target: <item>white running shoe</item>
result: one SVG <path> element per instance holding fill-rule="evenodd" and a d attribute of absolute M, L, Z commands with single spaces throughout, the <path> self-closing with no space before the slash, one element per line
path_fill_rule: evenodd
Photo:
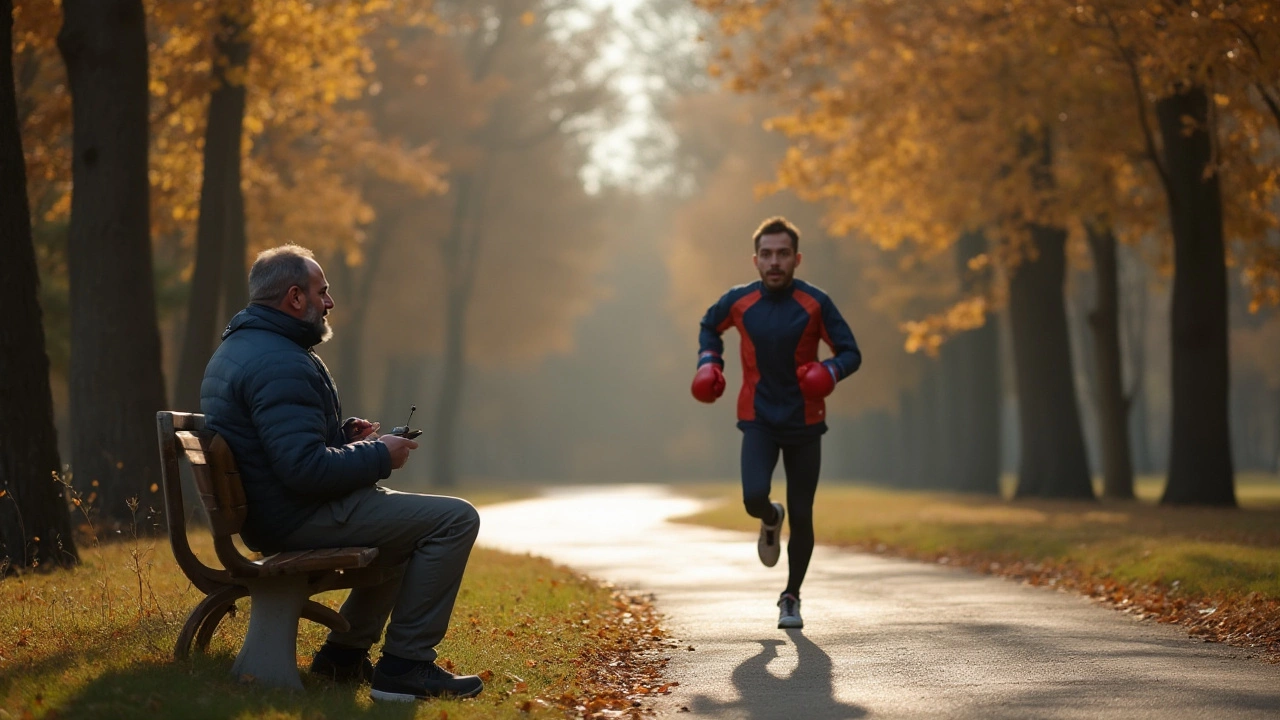
<path fill-rule="evenodd" d="M 780 610 L 777 628 L 781 629 L 796 629 L 803 628 L 804 624 L 800 612 L 800 599 L 790 593 L 783 593 L 777 604 Z"/>
<path fill-rule="evenodd" d="M 767 567 L 775 566 L 780 556 L 780 532 L 785 514 L 785 509 L 781 503 L 771 503 L 777 514 L 776 522 L 772 525 L 766 524 L 762 519 L 757 547 L 760 560 Z"/>

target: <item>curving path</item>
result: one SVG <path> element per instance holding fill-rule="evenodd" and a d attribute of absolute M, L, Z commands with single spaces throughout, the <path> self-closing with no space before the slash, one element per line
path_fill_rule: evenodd
<path fill-rule="evenodd" d="M 774 603 L 785 582 L 785 553 L 777 568 L 764 568 L 756 558 L 754 535 L 668 523 L 666 519 L 695 512 L 700 504 L 658 484 L 555 488 L 538 499 L 482 507 L 482 545 L 539 555 L 638 592 L 653 593 L 681 650 L 673 651 L 667 677 L 680 684 L 651 705 L 661 716 L 734 719 L 957 718 L 1108 718 L 1122 719 L 1280 718 L 1280 666 L 1250 658 L 1245 650 L 1192 641 L 1178 628 L 1140 621 L 1077 596 L 943 567 L 818 547 L 803 590 L 804 630 L 778 631 Z"/>

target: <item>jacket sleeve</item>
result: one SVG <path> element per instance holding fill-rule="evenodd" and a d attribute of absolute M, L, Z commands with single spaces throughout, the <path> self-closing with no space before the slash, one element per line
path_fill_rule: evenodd
<path fill-rule="evenodd" d="M 722 335 L 727 326 L 725 324 L 729 319 L 733 303 L 733 290 L 723 296 L 709 308 L 701 320 L 699 338 L 699 354 L 697 367 L 713 362 L 723 368 L 724 364 L 722 357 L 724 346 Z"/>
<path fill-rule="evenodd" d="M 274 474 L 291 491 L 300 495 L 329 498 L 341 496 L 360 488 L 372 485 L 391 474 L 390 450 L 380 441 L 369 440 L 332 447 L 326 443 L 328 422 L 322 394 L 312 382 L 313 368 L 304 356 L 292 355 L 284 358 L 259 357 L 259 371 L 248 374 L 252 380 L 246 389 L 252 420 Z"/>
<path fill-rule="evenodd" d="M 821 302 L 822 320 L 826 338 L 834 356 L 825 362 L 837 381 L 844 379 L 860 368 L 862 360 L 861 353 L 851 330 L 830 298 L 825 296 Z"/>

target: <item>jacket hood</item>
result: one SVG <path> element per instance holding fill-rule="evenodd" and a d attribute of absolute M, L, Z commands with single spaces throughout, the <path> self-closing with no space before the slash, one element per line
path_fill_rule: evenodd
<path fill-rule="evenodd" d="M 310 324 L 274 308 L 257 304 L 251 304 L 234 316 L 221 335 L 221 339 L 225 341 L 232 334 L 242 329 L 253 329 L 264 330 L 284 336 L 304 348 L 310 348 L 322 342 L 322 332 Z"/>

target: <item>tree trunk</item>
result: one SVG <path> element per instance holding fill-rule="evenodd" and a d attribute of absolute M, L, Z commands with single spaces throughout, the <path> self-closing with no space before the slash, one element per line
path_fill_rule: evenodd
<path fill-rule="evenodd" d="M 1064 297 L 1066 233 L 1058 228 L 1034 226 L 1030 230 L 1037 257 L 1025 259 L 1014 271 L 1009 283 L 1009 309 L 1019 409 L 1020 447 L 1019 479 L 1015 497 L 1094 498 L 1082 434 L 1074 382 Z"/>
<path fill-rule="evenodd" d="M 994 319 L 989 319 L 982 327 L 963 333 L 943 346 L 944 357 L 950 347 L 950 357 L 944 366 L 951 397 L 949 417 L 944 419 L 949 429 L 951 456 L 945 461 L 952 479 L 948 487 L 959 492 L 992 495 L 1000 494 L 1001 423 L 1000 418 L 1001 394 L 999 328 Z M 986 251 L 986 238 L 980 233 L 966 233 L 956 245 L 958 270 L 965 293 L 976 292 L 988 278 L 968 270 L 968 260 Z"/>
<path fill-rule="evenodd" d="M 1273 443 L 1271 448 L 1270 471 L 1274 473 L 1280 473 L 1280 389 L 1276 389 L 1271 395 L 1271 404 L 1274 410 L 1273 415 L 1274 423 L 1272 427 L 1273 437 Z"/>
<path fill-rule="evenodd" d="M 1129 427 L 1132 451 L 1131 455 L 1135 472 L 1148 473 L 1155 471 L 1151 453 L 1148 423 L 1149 415 L 1147 403 L 1145 354 L 1148 316 L 1148 289 L 1145 271 L 1145 263 L 1140 257 L 1131 262 L 1126 260 L 1125 265 L 1137 273 L 1123 282 L 1128 287 L 1122 312 L 1128 349 L 1128 364 L 1131 383 L 1128 395 L 1130 406 L 1130 418 Z"/>
<path fill-rule="evenodd" d="M 450 232 L 443 243 L 442 254 L 448 282 L 445 299 L 445 329 L 440 391 L 435 410 L 433 440 L 433 485 L 448 488 L 457 486 L 456 449 L 456 430 L 461 421 L 462 398 L 466 377 L 465 355 L 466 333 L 466 319 L 474 285 L 481 233 L 472 215 L 483 205 L 478 200 L 477 181 L 472 175 L 462 175 L 456 182 L 456 196 Z"/>
<path fill-rule="evenodd" d="M 461 400 L 466 376 L 464 349 L 465 341 L 465 318 L 466 304 L 456 290 L 451 290 L 446 300 L 446 318 L 445 341 L 440 394 L 437 403 L 434 426 L 434 446 L 432 482 L 436 487 L 451 488 L 457 486 L 456 449 L 457 428 L 460 421 Z"/>
<path fill-rule="evenodd" d="M 249 48 L 244 28 L 247 18 L 243 11 L 227 8 L 219 19 L 219 30 L 215 39 L 214 86 L 210 99 L 203 153 L 203 173 L 197 236 L 195 267 L 189 296 L 187 318 L 176 390 L 177 409 L 195 412 L 200 410 L 200 387 L 205 368 L 222 325 L 248 301 L 244 264 L 245 245 L 244 204 L 240 182 L 241 154 L 246 91 L 243 82 L 243 71 L 247 63 Z M 233 297 L 232 285 L 241 288 Z"/>
<path fill-rule="evenodd" d="M 897 483 L 899 487 L 910 489 L 919 487 L 922 460 L 920 455 L 918 393 L 914 388 L 906 388 L 899 391 L 899 420 L 897 424 L 898 436 L 897 443 L 899 460 L 897 464 Z"/>
<path fill-rule="evenodd" d="M 62 488 L 53 476 L 60 468 L 41 309 L 38 299 L 39 280 L 32 239 L 23 150 L 20 136 L 12 58 L 12 0 L 0 0 L 0 258 L 0 306 L 6 309 L 6 321 L 0 324 L 0 443 L 0 578 L 15 568 L 71 566 L 79 561 Z"/>
<path fill-rule="evenodd" d="M 159 478 L 154 415 L 165 407 L 149 233 L 148 125 L 148 64 L 144 9 L 141 0 L 66 0 L 58 44 L 67 67 L 73 106 L 73 190 L 68 242 L 72 317 L 71 400 L 73 468 L 76 484 L 86 488 L 97 482 L 102 514 L 127 524 L 134 516 L 125 502 L 136 497 L 140 508 L 159 507 Z"/>
<path fill-rule="evenodd" d="M 381 272 L 381 259 L 391 242 L 390 236 L 398 222 L 399 212 L 387 209 L 379 209 L 368 235 L 364 248 L 364 263 L 354 269 L 341 262 L 334 264 L 334 271 L 344 283 L 335 287 L 346 300 L 341 307 L 343 314 L 341 332 L 335 334 L 338 363 L 338 385 L 349 400 L 348 406 L 354 408 L 363 407 L 363 353 L 364 347 L 363 330 L 368 314 L 373 287 Z M 387 428 L 391 427 L 391 418 L 384 419 Z"/>
<path fill-rule="evenodd" d="M 221 332 L 232 317 L 247 306 L 249 302 L 247 253 L 248 245 L 244 200 L 241 184 L 241 169 L 242 159 L 238 155 L 232 171 L 234 177 L 227 180 L 226 188 L 229 194 L 227 208 L 227 228 L 222 289 L 222 309 L 220 317 L 214 325 L 215 335 L 220 338 Z"/>
<path fill-rule="evenodd" d="M 1172 363 L 1172 415 L 1168 480 L 1161 503 L 1235 506 L 1234 473 L 1230 446 L 1227 287 L 1221 194 L 1217 174 L 1208 171 L 1213 160 L 1206 93 L 1201 87 L 1190 87 L 1157 102 L 1174 245 L 1175 268 L 1172 293 L 1171 327 Z M 1193 121 L 1190 134 L 1184 117 Z"/>
<path fill-rule="evenodd" d="M 918 429 L 919 434 L 915 439 L 915 452 L 919 453 L 918 477 L 916 481 L 916 487 L 932 489 L 942 489 L 948 487 L 948 480 L 946 476 L 948 470 L 942 462 L 940 457 L 943 445 L 943 420 L 939 400 L 941 395 L 939 377 L 941 373 L 940 363 L 935 360 L 927 360 L 920 384 L 917 389 Z"/>
<path fill-rule="evenodd" d="M 1089 227 L 1088 238 L 1095 266 L 1097 289 L 1096 308 L 1089 316 L 1089 323 L 1094 335 L 1095 366 L 1099 440 L 1103 470 L 1103 496 L 1112 499 L 1130 499 L 1134 498 L 1133 471 L 1129 447 L 1128 420 L 1129 400 L 1124 396 L 1119 327 L 1119 288 L 1116 238 L 1109 228 Z"/>

